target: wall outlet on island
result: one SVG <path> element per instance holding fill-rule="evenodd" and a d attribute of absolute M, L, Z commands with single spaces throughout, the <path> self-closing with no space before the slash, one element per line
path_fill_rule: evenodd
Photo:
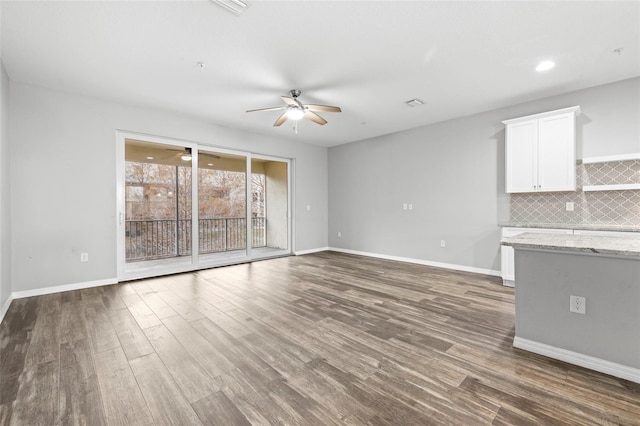
<path fill-rule="evenodd" d="M 566 206 L 566 211 L 574 211 L 574 202 L 566 202 L 565 208 Z"/>
<path fill-rule="evenodd" d="M 572 312 L 582 314 L 586 314 L 586 299 L 583 297 L 575 296 L 571 295 L 570 298 L 570 312 Z"/>

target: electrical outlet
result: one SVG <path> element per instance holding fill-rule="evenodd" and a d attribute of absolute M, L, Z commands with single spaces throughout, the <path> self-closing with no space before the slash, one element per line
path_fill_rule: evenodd
<path fill-rule="evenodd" d="M 337 234 L 338 238 L 341 238 L 342 235 L 340 231 L 339 230 Z"/>
<path fill-rule="evenodd" d="M 566 202 L 566 211 L 574 211 L 574 202 Z"/>
<path fill-rule="evenodd" d="M 441 240 L 440 242 L 440 246 L 441 248 L 445 248 L 446 246 L 446 242 L 445 240 Z"/>
<path fill-rule="evenodd" d="M 81 253 L 80 260 L 82 262 L 88 262 L 88 253 Z"/>
<path fill-rule="evenodd" d="M 412 204 L 408 204 L 408 209 L 411 210 L 413 209 L 413 205 Z"/>
<path fill-rule="evenodd" d="M 407 203 L 403 203 L 403 210 L 407 210 L 408 206 Z"/>
<path fill-rule="evenodd" d="M 570 312 L 572 312 L 582 314 L 586 314 L 586 299 L 583 297 L 570 295 Z"/>

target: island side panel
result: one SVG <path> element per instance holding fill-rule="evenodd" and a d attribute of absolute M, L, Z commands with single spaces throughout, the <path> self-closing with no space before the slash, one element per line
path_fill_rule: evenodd
<path fill-rule="evenodd" d="M 516 336 L 522 338 L 635 368 L 640 368 L 640 260 L 636 258 L 622 258 L 593 255 L 538 251 L 516 248 L 515 257 L 517 287 L 515 291 L 516 307 Z M 570 313 L 570 295 L 586 297 L 586 314 Z"/>

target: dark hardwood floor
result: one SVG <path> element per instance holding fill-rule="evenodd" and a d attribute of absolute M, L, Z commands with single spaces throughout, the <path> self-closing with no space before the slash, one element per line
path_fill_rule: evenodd
<path fill-rule="evenodd" d="M 513 349 L 514 319 L 513 289 L 502 287 L 498 278 L 330 252 L 322 252 L 96 288 L 14 300 L 0 329 L 0 424 L 33 425 L 83 424 L 92 425 L 178 424 L 247 425 L 287 424 L 292 425 L 418 425 L 441 424 L 466 425 L 566 425 L 611 424 L 640 425 L 640 385 Z"/>

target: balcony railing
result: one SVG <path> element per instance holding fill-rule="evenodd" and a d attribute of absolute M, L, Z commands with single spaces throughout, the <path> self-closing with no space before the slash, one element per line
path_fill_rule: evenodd
<path fill-rule="evenodd" d="M 125 230 L 126 262 L 139 261 L 191 255 L 191 219 L 182 219 L 180 220 L 125 220 Z M 203 254 L 246 249 L 246 218 L 213 218 L 213 219 L 198 219 L 199 253 Z M 252 248 L 266 247 L 266 217 L 252 217 Z"/>

